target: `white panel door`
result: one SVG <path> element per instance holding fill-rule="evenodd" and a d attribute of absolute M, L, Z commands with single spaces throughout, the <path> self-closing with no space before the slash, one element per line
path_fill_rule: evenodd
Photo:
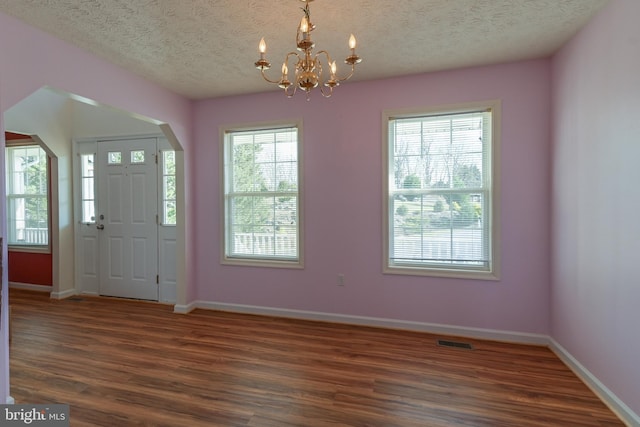
<path fill-rule="evenodd" d="M 156 138 L 126 140 L 102 141 L 98 142 L 98 209 L 96 222 L 100 235 L 100 295 L 150 300 L 158 300 L 158 248 L 157 201 L 158 196 L 156 154 Z"/>

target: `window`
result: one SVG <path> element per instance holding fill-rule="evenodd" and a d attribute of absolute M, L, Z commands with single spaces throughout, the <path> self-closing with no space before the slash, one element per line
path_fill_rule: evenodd
<path fill-rule="evenodd" d="M 48 246 L 49 241 L 48 186 L 48 162 L 47 155 L 43 149 L 36 145 L 6 147 L 7 194 L 8 228 L 8 244 L 24 246 Z"/>
<path fill-rule="evenodd" d="M 162 225 L 176 225 L 176 170 L 175 151 L 171 150 L 164 151 L 161 151 L 162 155 Z"/>
<path fill-rule="evenodd" d="M 224 203 L 224 263 L 302 267 L 301 238 L 300 161 L 299 125 L 276 128 L 226 131 L 224 137 L 223 169 Z"/>
<path fill-rule="evenodd" d="M 87 224 L 91 224 L 95 223 L 95 207 L 96 203 L 95 196 L 95 178 L 94 174 L 95 166 L 95 154 L 80 154 L 81 170 L 81 197 L 82 219 L 82 223 Z"/>
<path fill-rule="evenodd" d="M 386 113 L 387 136 L 385 170 L 386 181 L 385 186 L 385 272 L 390 273 L 444 276 L 469 278 L 494 279 L 498 277 L 497 247 L 498 243 L 497 214 L 497 159 L 493 157 L 498 151 L 498 103 L 486 103 L 467 107 L 428 112 Z"/>

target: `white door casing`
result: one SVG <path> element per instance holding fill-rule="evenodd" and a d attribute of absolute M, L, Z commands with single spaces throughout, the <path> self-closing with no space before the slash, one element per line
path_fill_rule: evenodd
<path fill-rule="evenodd" d="M 163 171 L 166 166 L 163 159 L 164 153 L 169 152 L 176 154 L 166 138 L 158 138 L 158 153 L 159 157 L 158 166 L 158 191 L 159 195 L 158 199 L 159 213 L 158 239 L 159 243 L 158 249 L 159 269 L 159 301 L 166 302 L 176 302 L 177 296 L 177 285 L 178 275 L 177 266 L 178 250 L 176 226 L 175 222 L 167 222 L 165 219 L 163 201 L 164 192 L 163 187 L 166 177 Z M 176 174 L 175 163 L 173 173 Z"/>
<path fill-rule="evenodd" d="M 157 214 L 158 196 L 156 154 L 156 139 L 142 139 L 100 141 L 97 145 L 97 195 L 96 226 L 98 230 L 99 250 L 99 294 L 104 295 L 158 301 L 158 233 Z"/>
<path fill-rule="evenodd" d="M 95 197 L 96 197 L 94 168 L 96 159 L 97 144 L 95 140 L 78 142 L 74 143 L 74 186 L 75 226 L 75 282 L 78 289 L 81 293 L 98 295 L 99 290 L 99 237 L 95 221 Z"/>
<path fill-rule="evenodd" d="M 78 292 L 84 294 L 97 295 L 101 293 L 101 266 L 100 241 L 105 233 L 97 228 L 98 213 L 96 207 L 98 196 L 97 182 L 106 166 L 101 169 L 97 163 L 98 144 L 113 142 L 111 140 L 95 139 L 74 141 L 74 177 L 75 235 L 75 280 Z M 142 139 L 149 139 L 157 142 L 158 163 L 157 168 L 157 186 L 158 192 L 157 205 L 160 221 L 157 227 L 158 241 L 157 253 L 159 282 L 158 289 L 158 301 L 171 303 L 175 303 L 177 298 L 177 234 L 175 222 L 166 222 L 163 203 L 164 195 L 163 187 L 165 183 L 167 170 L 163 162 L 164 152 L 173 152 L 173 149 L 165 137 L 147 136 L 149 137 L 124 137 L 115 139 L 131 141 Z"/>

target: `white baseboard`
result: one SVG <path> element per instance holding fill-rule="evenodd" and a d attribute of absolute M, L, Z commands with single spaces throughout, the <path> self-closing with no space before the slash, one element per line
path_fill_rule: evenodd
<path fill-rule="evenodd" d="M 52 286 L 46 285 L 41 285 L 24 283 L 16 282 L 9 282 L 9 286 L 10 288 L 19 289 L 29 290 L 43 292 L 51 292 L 52 288 Z"/>
<path fill-rule="evenodd" d="M 57 292 L 51 292 L 50 297 L 52 299 L 65 299 L 76 295 L 77 293 L 76 289 L 68 289 L 63 291 Z"/>
<path fill-rule="evenodd" d="M 78 293 L 76 289 L 69 289 L 59 292 L 53 292 L 53 286 L 30 284 L 16 282 L 9 282 L 9 287 L 12 288 L 30 290 L 37 291 L 46 292 L 50 293 L 50 299 L 63 299 L 71 297 Z"/>
<path fill-rule="evenodd" d="M 549 337 L 545 335 L 507 331 L 453 326 L 439 324 L 359 316 L 337 314 L 311 311 L 284 309 L 236 304 L 231 304 L 201 301 L 195 301 L 186 306 L 180 306 L 181 310 L 189 306 L 189 311 L 197 308 L 251 314 L 319 321 L 366 326 L 370 326 L 391 329 L 407 330 L 452 336 L 456 336 L 489 340 L 549 346 Z M 183 313 L 175 306 L 174 311 Z"/>
<path fill-rule="evenodd" d="M 192 302 L 190 303 L 185 305 L 179 304 L 175 304 L 174 307 L 174 313 L 181 314 L 187 314 L 197 308 L 197 302 Z"/>
<path fill-rule="evenodd" d="M 11 405 L 15 404 L 15 399 L 13 397 L 9 396 L 7 396 L 6 399 L 6 404 Z"/>
<path fill-rule="evenodd" d="M 551 337 L 549 347 L 606 405 L 624 422 L 631 427 L 640 427 L 640 416 L 633 411 L 576 359 L 563 347 L 556 341 Z"/>

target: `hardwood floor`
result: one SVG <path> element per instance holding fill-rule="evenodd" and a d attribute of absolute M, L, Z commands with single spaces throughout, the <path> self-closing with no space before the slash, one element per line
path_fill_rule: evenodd
<path fill-rule="evenodd" d="M 49 299 L 47 294 L 11 289 L 9 298 L 12 305 L 13 339 L 11 346 L 11 393 L 18 403 L 66 403 L 71 405 L 71 426 L 225 426 L 275 427 L 294 426 L 420 426 L 624 426 L 608 408 L 547 348 L 465 339 L 474 346 L 474 350 L 437 346 L 438 335 L 199 310 L 187 315 L 172 314 L 172 307 L 157 304 L 88 297 L 58 301 Z"/>

